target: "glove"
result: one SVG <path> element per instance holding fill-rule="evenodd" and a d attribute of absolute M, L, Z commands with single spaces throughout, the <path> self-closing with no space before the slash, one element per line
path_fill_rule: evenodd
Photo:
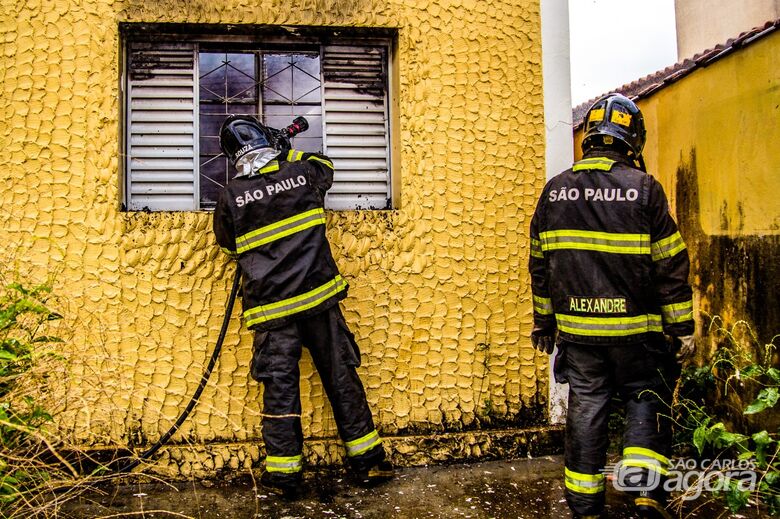
<path fill-rule="evenodd" d="M 552 353 L 555 345 L 555 334 L 554 330 L 551 331 L 538 328 L 534 328 L 531 334 L 531 339 L 533 347 L 539 351 L 548 354 L 548 355 Z"/>
<path fill-rule="evenodd" d="M 676 359 L 680 364 L 691 358 L 695 350 L 694 335 L 687 335 L 689 336 L 673 337 L 673 342 L 676 354 Z"/>

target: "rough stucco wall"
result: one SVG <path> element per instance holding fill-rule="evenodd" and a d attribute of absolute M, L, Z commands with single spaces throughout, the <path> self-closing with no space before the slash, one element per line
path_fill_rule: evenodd
<path fill-rule="evenodd" d="M 219 330 L 233 270 L 214 245 L 210 213 L 120 213 L 119 22 L 266 23 L 398 27 L 398 117 L 392 121 L 400 130 L 400 203 L 396 211 L 331 213 L 327 221 L 335 257 L 352 287 L 343 308 L 363 351 L 361 374 L 380 429 L 385 435 L 540 422 L 545 412 L 546 359 L 536 356 L 527 338 L 531 323 L 530 289 L 527 282 L 527 228 L 537 194 L 544 183 L 541 56 L 538 1 L 519 2 L 334 0 L 310 0 L 299 3 L 67 0 L 53 2 L 0 0 L 3 16 L 0 26 L 0 248 L 4 262 L 15 257 L 22 272 L 58 271 L 56 291 L 65 297 L 62 312 L 73 326 L 69 343 L 78 362 L 67 384 L 69 408 L 61 420 L 83 444 L 146 442 L 158 438 L 177 416 L 196 387 Z M 252 336 L 233 318 L 221 358 L 199 404 L 177 438 L 187 442 L 240 442 L 260 438 L 260 388 L 248 375 Z M 335 438 L 336 426 L 309 358 L 304 354 L 301 383 L 306 437 Z"/>
<path fill-rule="evenodd" d="M 657 176 L 664 186 L 688 247 L 692 262 L 691 280 L 699 310 L 707 314 L 720 316 L 728 328 L 740 320 L 747 321 L 762 341 L 769 342 L 780 329 L 780 208 L 775 195 L 780 189 L 777 165 L 780 161 L 780 148 L 773 143 L 780 142 L 780 74 L 776 66 L 780 57 L 780 34 L 774 33 L 694 73 L 638 102 L 647 122 L 648 138 L 645 153 L 648 170 Z M 575 140 L 579 146 L 582 131 L 578 130 Z"/>

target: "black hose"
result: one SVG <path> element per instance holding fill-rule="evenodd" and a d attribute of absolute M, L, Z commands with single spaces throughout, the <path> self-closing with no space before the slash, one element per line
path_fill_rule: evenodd
<path fill-rule="evenodd" d="M 206 385 L 219 356 L 226 333 L 236 297 L 240 286 L 241 272 L 240 266 L 236 263 L 236 269 L 235 276 L 229 297 L 221 329 L 214 350 L 207 366 L 203 374 L 199 385 L 185 409 L 170 429 L 150 448 L 138 457 L 119 468 L 117 472 L 129 472 L 143 461 L 149 458 L 161 448 L 172 437 L 187 418 L 197 403 Z"/>

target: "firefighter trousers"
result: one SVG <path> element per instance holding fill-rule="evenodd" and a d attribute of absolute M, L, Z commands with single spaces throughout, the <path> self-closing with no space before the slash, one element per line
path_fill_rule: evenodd
<path fill-rule="evenodd" d="M 604 510 L 606 485 L 605 471 L 615 474 L 613 482 L 618 489 L 630 492 L 648 491 L 648 496 L 663 502 L 665 495 L 663 488 L 664 477 L 668 472 L 672 438 L 670 408 L 673 390 L 679 375 L 679 368 L 672 353 L 664 346 L 648 344 L 600 345 L 579 344 L 561 341 L 555 363 L 555 375 L 557 382 L 570 384 L 565 439 L 565 494 L 569 507 L 576 513 L 582 515 L 597 515 Z M 613 468 L 606 468 L 610 406 L 614 401 L 624 405 L 625 417 L 623 440 L 623 459 Z"/>
<path fill-rule="evenodd" d="M 301 424 L 300 378 L 299 363 L 303 346 L 307 347 L 331 404 L 339 434 L 344 443 L 351 468 L 359 472 L 384 459 L 385 454 L 368 406 L 364 389 L 356 370 L 360 363 L 360 354 L 353 335 L 349 330 L 338 304 L 329 309 L 271 330 L 255 332 L 251 373 L 252 377 L 264 385 L 263 403 L 262 434 L 266 449 L 266 471 L 287 474 L 301 473 L 302 467 L 303 434 Z"/>

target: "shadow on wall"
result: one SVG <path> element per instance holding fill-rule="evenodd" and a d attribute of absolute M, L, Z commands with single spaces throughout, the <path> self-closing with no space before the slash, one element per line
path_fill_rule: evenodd
<path fill-rule="evenodd" d="M 681 155 L 676 174 L 676 218 L 688 247 L 691 258 L 693 290 L 700 295 L 700 311 L 721 316 L 726 324 L 731 326 L 738 320 L 744 320 L 748 322 L 762 343 L 769 342 L 775 334 L 780 333 L 780 242 L 780 235 L 707 235 L 700 224 L 701 211 L 699 201 L 699 174 L 697 169 L 696 152 L 695 148 L 690 151 L 688 161 Z M 720 218 L 728 223 L 728 208 L 723 207 Z"/>

